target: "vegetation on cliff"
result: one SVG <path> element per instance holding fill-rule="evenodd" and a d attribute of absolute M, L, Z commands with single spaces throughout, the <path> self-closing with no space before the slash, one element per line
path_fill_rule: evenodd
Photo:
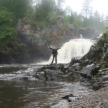
<path fill-rule="evenodd" d="M 107 67 L 108 67 L 108 62 L 107 64 L 108 60 L 108 31 L 106 31 L 99 39 L 90 49 L 90 50 L 81 60 L 81 67 L 82 67 L 95 63 L 93 64 L 99 65 L 101 66 L 99 67 L 103 69 Z"/>

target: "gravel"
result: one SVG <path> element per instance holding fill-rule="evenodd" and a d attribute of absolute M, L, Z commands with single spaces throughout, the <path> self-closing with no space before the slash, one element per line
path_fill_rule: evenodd
<path fill-rule="evenodd" d="M 102 88 L 97 91 L 94 91 L 89 94 L 90 95 L 84 96 L 81 98 L 79 98 L 75 100 L 70 103 L 70 108 L 108 108 L 108 83 L 106 86 Z"/>

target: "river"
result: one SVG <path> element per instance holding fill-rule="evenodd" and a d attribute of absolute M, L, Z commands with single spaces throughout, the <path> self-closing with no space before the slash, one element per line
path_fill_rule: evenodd
<path fill-rule="evenodd" d="M 62 97 L 66 95 L 72 94 L 76 96 L 77 99 L 78 98 L 84 95 L 87 95 L 89 92 L 88 88 L 80 84 L 80 82 L 59 82 L 55 81 L 51 82 L 47 81 L 40 81 L 34 77 L 33 77 L 35 74 L 37 69 L 41 67 L 40 65 L 32 64 L 12 64 L 10 65 L 0 65 L 0 108 L 69 108 L 69 103 L 67 100 L 63 100 Z M 63 45 L 62 47 L 58 52 L 58 62 L 60 63 L 64 63 L 68 62 L 69 63 L 73 57 L 81 57 L 89 51 L 90 47 L 93 43 L 91 40 L 85 39 L 73 39 Z M 44 63 L 46 64 L 49 64 L 52 58 L 50 58 L 48 62 Z M 74 100 L 75 98 L 74 96 L 73 98 L 70 99 Z"/>
<path fill-rule="evenodd" d="M 69 108 L 69 102 L 66 100 L 62 99 L 62 97 L 71 93 L 78 97 L 83 96 L 81 95 L 86 95 L 90 92 L 88 92 L 88 88 L 85 87 L 78 82 L 54 82 L 56 81 L 51 82 L 39 81 L 33 77 L 33 76 L 38 68 L 42 66 L 40 66 L 32 64 L 25 64 L 23 65 L 0 65 L 0 108 Z"/>

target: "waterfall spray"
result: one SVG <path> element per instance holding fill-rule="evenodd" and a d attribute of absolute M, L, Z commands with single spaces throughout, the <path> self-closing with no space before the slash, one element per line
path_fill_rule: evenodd
<path fill-rule="evenodd" d="M 84 39 L 80 38 L 82 39 L 73 39 L 68 42 L 65 43 L 58 51 L 58 58 L 57 56 L 58 60 L 57 59 L 58 63 L 69 63 L 70 62 L 72 58 L 80 58 L 86 54 L 89 50 L 91 46 L 92 44 L 93 46 L 93 41 L 92 41 L 89 39 Z M 49 62 L 44 62 L 41 64 L 45 63 L 44 64 L 48 63 L 46 64 L 51 63 L 52 59 L 52 55 L 49 60 L 47 61 Z"/>

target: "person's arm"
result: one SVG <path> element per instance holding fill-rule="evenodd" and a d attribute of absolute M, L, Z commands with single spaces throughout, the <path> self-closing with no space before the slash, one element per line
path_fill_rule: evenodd
<path fill-rule="evenodd" d="M 49 49 L 53 50 L 53 48 L 49 47 Z"/>

